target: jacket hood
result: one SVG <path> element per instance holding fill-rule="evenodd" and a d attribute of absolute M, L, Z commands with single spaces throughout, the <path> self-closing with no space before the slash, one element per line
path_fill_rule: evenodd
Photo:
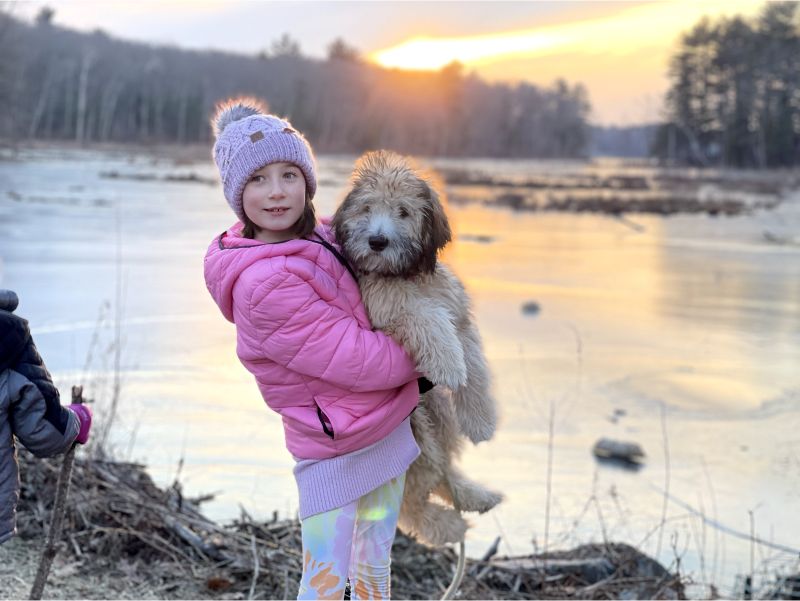
<path fill-rule="evenodd" d="M 28 322 L 24 319 L 8 311 L 0 310 L 0 371 L 15 367 L 30 337 Z"/>
<path fill-rule="evenodd" d="M 305 239 L 295 239 L 278 243 L 266 243 L 242 237 L 243 224 L 238 222 L 221 234 L 214 238 L 208 248 L 204 262 L 204 270 L 206 285 L 212 297 L 219 307 L 226 319 L 233 322 L 233 289 L 241 274 L 254 264 L 262 260 L 281 257 L 304 256 L 312 260 L 316 257 L 319 250 L 317 245 Z M 324 220 L 315 228 L 313 236 L 321 238 L 330 243 L 335 243 L 328 220 Z"/>

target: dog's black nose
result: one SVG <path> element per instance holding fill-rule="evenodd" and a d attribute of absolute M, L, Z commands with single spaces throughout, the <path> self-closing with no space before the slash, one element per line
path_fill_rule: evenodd
<path fill-rule="evenodd" d="M 369 245 L 372 250 L 379 252 L 383 250 L 387 247 L 389 242 L 387 238 L 383 235 L 377 235 L 375 236 L 370 236 L 368 240 Z"/>

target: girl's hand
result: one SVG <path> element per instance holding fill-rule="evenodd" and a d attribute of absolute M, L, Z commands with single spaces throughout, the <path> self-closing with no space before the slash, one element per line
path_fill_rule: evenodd
<path fill-rule="evenodd" d="M 78 417 L 80 424 L 80 428 L 79 433 L 75 440 L 78 443 L 83 445 L 88 442 L 92 421 L 92 413 L 89 407 L 84 404 L 71 404 L 67 407 Z"/>

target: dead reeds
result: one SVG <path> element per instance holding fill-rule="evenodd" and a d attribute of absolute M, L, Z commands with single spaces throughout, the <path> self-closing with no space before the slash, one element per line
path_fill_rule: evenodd
<path fill-rule="evenodd" d="M 77 458 L 74 464 L 72 492 L 68 500 L 59 551 L 87 571 L 132 569 L 164 598 L 183 598 L 200 594 L 210 598 L 295 598 L 302 568 L 300 526 L 296 519 L 256 521 L 243 511 L 240 518 L 221 526 L 202 515 L 196 502 L 185 498 L 178 482 L 163 490 L 156 486 L 141 464 Z M 497 545 L 480 560 L 467 560 L 467 573 L 457 596 L 467 599 L 548 599 L 683 598 L 682 580 L 626 544 L 583 545 L 573 551 L 516 557 L 493 557 Z M 451 579 L 457 558 L 451 549 L 429 549 L 399 534 L 392 552 L 394 599 L 439 598 Z M 22 493 L 18 511 L 20 536 L 27 538 L 41 538 L 49 518 L 61 461 L 36 459 L 21 449 Z"/>

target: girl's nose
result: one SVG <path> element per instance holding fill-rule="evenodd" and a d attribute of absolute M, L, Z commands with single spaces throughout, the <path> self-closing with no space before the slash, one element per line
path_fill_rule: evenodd
<path fill-rule="evenodd" d="M 270 184 L 269 195 L 270 198 L 279 198 L 285 195 L 280 181 L 271 180 Z"/>

